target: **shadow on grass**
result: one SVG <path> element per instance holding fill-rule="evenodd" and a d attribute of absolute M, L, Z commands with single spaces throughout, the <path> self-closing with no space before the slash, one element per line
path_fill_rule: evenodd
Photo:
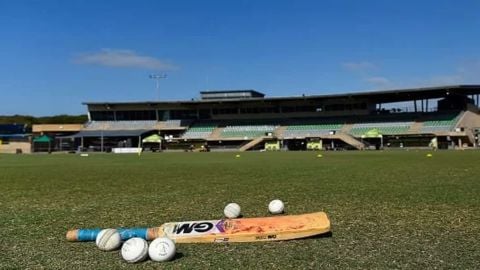
<path fill-rule="evenodd" d="M 331 231 L 326 233 L 325 233 L 305 238 L 306 239 L 315 239 L 328 238 L 333 237 L 333 232 Z"/>
<path fill-rule="evenodd" d="M 175 256 L 172 258 L 172 262 L 173 261 L 183 258 L 185 255 L 181 252 L 176 252 Z"/>

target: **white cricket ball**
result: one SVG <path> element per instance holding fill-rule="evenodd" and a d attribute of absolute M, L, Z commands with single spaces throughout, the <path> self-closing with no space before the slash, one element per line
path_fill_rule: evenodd
<path fill-rule="evenodd" d="M 110 251 L 115 250 L 119 248 L 121 244 L 121 237 L 119 232 L 115 229 L 104 229 L 99 232 L 99 233 L 96 238 L 96 244 L 100 250 L 106 251 Z"/>
<path fill-rule="evenodd" d="M 176 250 L 175 243 L 170 239 L 166 237 L 159 237 L 161 238 L 157 238 L 151 242 L 149 247 L 148 250 L 149 257 L 154 261 L 162 262 L 171 260 L 175 255 Z"/>
<path fill-rule="evenodd" d="M 229 203 L 224 209 L 224 213 L 227 218 L 236 218 L 240 216 L 241 209 L 239 205 L 236 203 Z"/>
<path fill-rule="evenodd" d="M 268 206 L 269 212 L 272 214 L 279 214 L 283 213 L 284 209 L 284 204 L 281 200 L 277 199 L 275 199 L 270 202 Z"/>
<path fill-rule="evenodd" d="M 125 260 L 130 263 L 134 263 L 139 262 L 145 260 L 148 254 L 148 245 L 147 241 L 141 238 L 136 237 L 128 240 L 124 243 L 121 249 L 121 254 L 124 260 Z"/>

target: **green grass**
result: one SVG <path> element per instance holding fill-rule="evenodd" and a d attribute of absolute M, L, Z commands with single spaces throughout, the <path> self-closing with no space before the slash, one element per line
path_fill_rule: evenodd
<path fill-rule="evenodd" d="M 160 267 L 205 269 L 210 268 L 259 268 L 372 269 L 376 268 L 431 269 L 477 269 L 480 258 L 480 152 L 466 151 L 441 151 L 433 153 L 433 158 L 425 158 L 427 152 L 411 151 L 407 152 L 325 152 L 321 159 L 313 152 L 242 153 L 240 158 L 235 158 L 235 153 L 161 153 L 138 156 L 128 155 L 99 154 L 82 157 L 75 155 L 0 155 L 0 268 L 61 269 L 155 269 Z M 178 257 L 173 261 L 166 263 L 146 262 L 134 265 L 125 263 L 117 252 L 102 252 L 92 243 L 72 243 L 65 240 L 66 229 L 85 227 L 154 226 L 164 222 L 222 218 L 225 204 L 233 201 L 239 203 L 245 217 L 266 216 L 269 200 L 282 198 L 290 215 L 323 210 L 330 216 L 333 232 L 331 237 L 317 238 L 282 242 L 229 244 L 177 244 Z"/>

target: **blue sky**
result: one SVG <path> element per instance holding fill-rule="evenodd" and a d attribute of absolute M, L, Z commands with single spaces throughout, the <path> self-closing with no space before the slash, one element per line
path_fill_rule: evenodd
<path fill-rule="evenodd" d="M 84 101 L 143 101 L 156 99 L 155 82 L 148 75 L 166 73 L 169 77 L 160 81 L 161 100 L 180 100 L 198 98 L 200 90 L 233 89 L 255 89 L 272 96 L 333 93 L 432 85 L 470 83 L 480 84 L 480 0 L 452 1 L 327 0 L 323 1 L 159 1 L 108 1 L 80 0 L 62 1 L 44 0 L 40 1 L 0 0 L 0 114 L 19 114 L 44 115 L 85 113 Z"/>

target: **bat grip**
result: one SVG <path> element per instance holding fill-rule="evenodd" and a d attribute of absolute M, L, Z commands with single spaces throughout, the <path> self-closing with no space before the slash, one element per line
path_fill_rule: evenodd
<path fill-rule="evenodd" d="M 70 241 L 95 241 L 98 234 L 101 230 L 100 228 L 97 228 L 93 229 L 83 229 L 69 230 L 66 235 L 67 240 Z"/>
<path fill-rule="evenodd" d="M 96 228 L 92 229 L 84 229 L 68 230 L 66 237 L 68 241 L 81 241 L 79 242 L 88 241 L 95 241 L 97 236 L 102 229 L 100 228 Z M 147 238 L 147 234 L 148 228 L 116 228 L 120 234 L 122 240 L 124 241 L 134 237 L 139 237 L 147 240 L 151 240 Z"/>

